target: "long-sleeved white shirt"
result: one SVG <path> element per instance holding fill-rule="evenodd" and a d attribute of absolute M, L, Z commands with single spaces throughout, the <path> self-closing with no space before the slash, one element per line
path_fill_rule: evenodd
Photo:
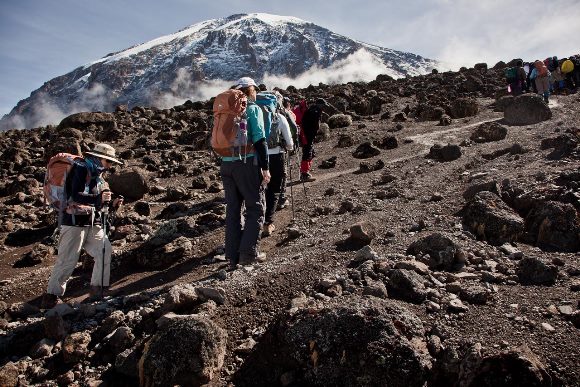
<path fill-rule="evenodd" d="M 289 124 L 285 116 L 279 113 L 276 113 L 279 121 L 278 123 L 280 131 L 286 145 L 286 149 L 293 149 L 294 145 L 293 143 L 292 136 Z M 284 148 L 280 146 L 268 149 L 268 155 L 277 154 L 285 152 Z"/>

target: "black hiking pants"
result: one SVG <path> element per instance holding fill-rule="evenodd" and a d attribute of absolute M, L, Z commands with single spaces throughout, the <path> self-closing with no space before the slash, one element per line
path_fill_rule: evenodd
<path fill-rule="evenodd" d="M 225 193 L 226 207 L 225 254 L 231 265 L 242 264 L 250 264 L 256 259 L 258 252 L 258 241 L 264 219 L 264 188 L 262 184 L 262 175 L 260 167 L 255 162 L 255 156 L 246 160 L 228 161 L 222 161 L 220 172 Z M 242 223 L 242 204 L 245 204 L 245 219 Z"/>
<path fill-rule="evenodd" d="M 286 176 L 286 153 L 270 154 L 269 157 L 269 164 L 271 176 L 271 180 L 267 186 L 265 195 L 266 201 L 265 224 L 269 224 L 273 222 L 273 218 L 276 211 L 277 206 Z"/>

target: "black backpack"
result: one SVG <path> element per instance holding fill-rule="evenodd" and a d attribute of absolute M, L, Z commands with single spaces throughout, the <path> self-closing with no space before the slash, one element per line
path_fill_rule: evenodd
<path fill-rule="evenodd" d="M 317 105 L 311 105 L 304 114 L 302 118 L 301 126 L 307 139 L 311 141 L 315 138 L 318 132 L 320 124 L 320 120 L 322 112 L 322 108 Z"/>
<path fill-rule="evenodd" d="M 282 138 L 280 125 L 280 121 L 278 117 L 278 113 L 276 110 L 272 115 L 272 119 L 268 137 L 267 144 L 269 149 L 277 147 L 282 145 Z"/>

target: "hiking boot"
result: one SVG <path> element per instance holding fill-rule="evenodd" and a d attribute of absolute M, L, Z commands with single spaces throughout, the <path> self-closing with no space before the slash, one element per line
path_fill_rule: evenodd
<path fill-rule="evenodd" d="M 271 235 L 275 229 L 275 225 L 272 223 L 268 223 L 270 224 L 265 225 L 263 232 L 262 230 L 262 235 L 263 237 L 267 237 Z"/>
<path fill-rule="evenodd" d="M 315 181 L 315 180 L 309 172 L 302 172 L 300 176 L 300 181 L 303 182 L 310 182 Z"/>
<path fill-rule="evenodd" d="M 85 303 L 90 303 L 102 300 L 103 298 L 107 293 L 107 291 L 108 287 L 95 286 L 91 285 L 89 291 L 89 296 L 82 302 Z"/>
<path fill-rule="evenodd" d="M 56 295 L 45 293 L 43 296 L 41 304 L 41 309 L 51 309 L 55 307 L 58 303 L 60 298 Z"/>
<path fill-rule="evenodd" d="M 288 207 L 288 201 L 285 197 L 284 199 L 280 199 L 280 200 L 277 206 L 277 210 L 281 210 L 287 207 Z"/>

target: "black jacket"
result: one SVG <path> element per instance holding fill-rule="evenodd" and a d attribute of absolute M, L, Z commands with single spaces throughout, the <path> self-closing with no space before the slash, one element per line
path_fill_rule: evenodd
<path fill-rule="evenodd" d="M 76 162 L 66 180 L 66 191 L 69 196 L 69 201 L 84 205 L 88 205 L 94 207 L 94 219 L 92 215 L 73 215 L 66 212 L 63 215 L 62 224 L 69 226 L 85 226 L 93 224 L 101 224 L 101 193 L 104 182 L 99 174 L 88 179 L 89 170 L 84 162 Z"/>
<path fill-rule="evenodd" d="M 322 108 L 317 105 L 311 105 L 307 110 L 302 117 L 301 126 L 308 143 L 311 144 L 319 131 L 322 112 Z"/>

